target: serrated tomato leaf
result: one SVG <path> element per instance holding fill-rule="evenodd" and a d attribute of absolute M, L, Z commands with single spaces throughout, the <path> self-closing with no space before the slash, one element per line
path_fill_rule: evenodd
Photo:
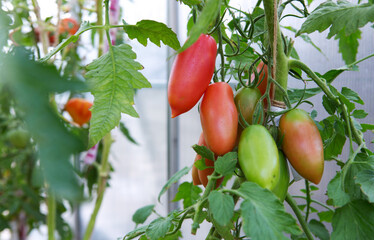
<path fill-rule="evenodd" d="M 129 25 L 125 24 L 124 29 L 128 35 L 130 39 L 137 39 L 142 45 L 147 46 L 148 39 L 156 45 L 160 47 L 160 43 L 161 41 L 166 45 L 176 50 L 180 48 L 180 44 L 176 35 L 171 28 L 169 28 L 163 23 L 151 20 L 142 20 L 133 25 Z"/>
<path fill-rule="evenodd" d="M 288 213 L 286 211 L 283 205 L 276 196 L 266 189 L 262 188 L 256 184 L 251 182 L 244 182 L 238 190 L 240 192 L 244 199 L 240 207 L 242 212 L 243 226 L 243 230 L 247 236 L 255 240 L 265 239 L 272 240 L 287 239 L 283 233 L 288 233 L 297 235 L 301 233 L 301 231 L 297 224 L 295 219 Z"/>
<path fill-rule="evenodd" d="M 222 175 L 225 176 L 232 174 L 235 171 L 238 159 L 237 152 L 231 152 L 227 153 L 223 156 L 218 157 L 214 165 L 215 169 L 217 172 L 217 173 Z"/>
<path fill-rule="evenodd" d="M 213 215 L 213 217 L 218 224 L 224 226 L 228 225 L 230 222 L 234 212 L 234 201 L 231 195 L 228 195 L 218 191 L 212 191 L 209 195 L 208 199 L 209 203 L 209 208 Z"/>
<path fill-rule="evenodd" d="M 371 204 L 363 200 L 357 200 L 348 203 L 342 207 L 337 209 L 333 217 L 332 223 L 333 231 L 331 237 L 332 240 L 340 240 L 363 239 L 371 239 L 374 235 L 374 206 Z"/>
<path fill-rule="evenodd" d="M 135 89 L 148 88 L 152 86 L 143 75 L 138 71 L 144 68 L 141 64 L 135 61 L 136 55 L 132 50 L 130 45 L 124 44 L 118 46 L 113 46 L 110 51 L 94 61 L 87 66 L 88 71 L 86 74 L 87 82 L 89 83 L 91 92 L 95 98 L 93 107 L 91 109 L 92 115 L 90 123 L 89 136 L 89 146 L 92 146 L 119 124 L 122 112 L 134 117 L 139 117 L 133 106 L 134 102 Z"/>
<path fill-rule="evenodd" d="M 158 200 L 159 202 L 161 197 L 171 186 L 171 185 L 175 184 L 179 179 L 185 175 L 191 170 L 192 166 L 188 167 L 187 166 L 185 167 L 174 174 L 167 182 L 163 187 L 158 196 Z"/>
<path fill-rule="evenodd" d="M 368 198 L 368 201 L 372 203 L 374 203 L 374 171 L 371 169 L 365 169 L 367 170 L 360 171 L 357 175 L 355 181 L 355 182 L 361 186 L 361 189 Z"/>
<path fill-rule="evenodd" d="M 164 237 L 172 225 L 171 219 L 170 217 L 164 218 L 165 217 L 160 217 L 151 222 L 148 226 L 146 230 L 146 234 L 148 238 L 149 237 L 150 240 L 157 240 L 161 238 L 162 237 Z"/>
<path fill-rule="evenodd" d="M 196 202 L 199 198 L 202 191 L 203 190 L 199 187 L 192 184 L 194 183 L 188 182 L 183 182 L 178 188 L 178 192 L 177 192 L 173 201 L 178 201 L 183 200 L 183 204 L 184 208 L 186 208 L 196 203 Z"/>
<path fill-rule="evenodd" d="M 137 224 L 143 224 L 146 220 L 151 214 L 155 206 L 156 205 L 148 205 L 138 209 L 133 215 L 131 220 Z"/>

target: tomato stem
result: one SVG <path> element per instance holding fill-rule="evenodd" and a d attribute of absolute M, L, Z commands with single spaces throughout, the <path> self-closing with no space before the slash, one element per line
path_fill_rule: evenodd
<path fill-rule="evenodd" d="M 300 224 L 308 240 L 312 240 L 314 239 L 310 230 L 302 214 L 295 201 L 289 193 L 287 193 L 286 198 L 287 199 L 285 199 L 294 212 L 299 221 Z"/>
<path fill-rule="evenodd" d="M 83 240 L 89 240 L 91 237 L 95 224 L 98 212 L 99 212 L 102 202 L 106 188 L 109 169 L 109 164 L 108 160 L 109 156 L 110 148 L 113 141 L 109 132 L 103 139 L 103 147 L 101 163 L 99 171 L 99 177 L 97 194 L 97 198 L 95 204 L 95 206 L 90 218 L 86 231 L 84 235 Z"/>
<path fill-rule="evenodd" d="M 308 220 L 310 209 L 311 200 L 310 191 L 309 181 L 306 178 L 305 180 L 306 196 L 306 210 L 305 221 L 308 222 Z"/>
<path fill-rule="evenodd" d="M 53 192 L 49 190 L 48 192 L 47 199 L 48 214 L 47 217 L 48 235 L 48 240 L 54 240 L 55 238 L 55 234 L 54 236 L 56 224 L 56 200 Z"/>
<path fill-rule="evenodd" d="M 316 200 L 312 199 L 310 201 L 319 205 L 329 210 L 329 211 L 333 211 L 335 210 L 326 205 Z M 291 196 L 294 198 L 299 198 L 306 199 L 306 197 L 304 196 Z"/>

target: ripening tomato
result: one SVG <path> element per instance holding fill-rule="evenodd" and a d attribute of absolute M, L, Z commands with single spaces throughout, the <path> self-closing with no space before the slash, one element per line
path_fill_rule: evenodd
<path fill-rule="evenodd" d="M 197 169 L 195 171 L 196 173 L 194 174 L 194 170 L 192 169 L 193 184 L 196 185 L 198 185 L 203 184 L 205 188 L 208 183 L 208 176 L 212 174 L 214 170 L 214 168 L 207 168 L 203 170 L 199 170 L 194 164 L 193 167 L 193 168 Z M 202 132 L 199 138 L 198 145 L 207 147 L 207 145 L 205 141 L 203 133 Z M 205 159 L 205 165 L 208 166 L 214 166 L 214 161 L 207 159 Z M 216 184 L 216 189 L 222 183 L 223 179 L 223 177 L 219 179 L 217 179 Z M 201 159 L 201 156 L 197 154 L 195 158 L 195 162 Z M 196 175 L 197 172 L 197 177 Z"/>
<path fill-rule="evenodd" d="M 217 53 L 217 45 L 213 37 L 202 34 L 196 42 L 187 49 L 176 56 L 172 69 L 168 85 L 168 99 L 171 109 L 173 118 L 192 109 L 204 93 L 210 82 L 214 72 L 216 55 Z"/>
<path fill-rule="evenodd" d="M 77 32 L 79 28 L 79 24 L 78 23 L 75 19 L 71 18 L 64 18 L 63 20 L 62 18 L 58 27 L 58 30 L 60 34 L 67 34 L 73 35 Z"/>
<path fill-rule="evenodd" d="M 24 129 L 20 128 L 16 128 L 18 129 L 13 129 L 8 132 L 6 136 L 7 140 L 15 147 L 19 149 L 22 149 L 26 147 L 30 142 L 30 133 Z"/>
<path fill-rule="evenodd" d="M 72 98 L 67 102 L 65 106 L 65 110 L 69 113 L 75 123 L 79 124 L 81 126 L 88 122 L 90 122 L 89 121 L 91 117 L 91 113 L 90 109 L 93 104 L 90 102 L 84 99 L 80 98 Z"/>
<path fill-rule="evenodd" d="M 260 91 L 262 96 L 263 95 L 265 94 L 268 82 L 268 68 L 266 64 L 263 63 L 265 62 L 260 61 L 259 65 L 257 67 L 257 71 L 259 75 L 258 78 L 258 85 L 257 87 Z M 273 87 L 271 85 L 269 95 L 272 100 L 274 98 Z M 264 105 L 268 104 L 267 103 L 267 99 L 265 97 L 264 101 Z M 252 74 L 251 80 L 253 81 L 255 78 L 254 74 Z"/>
<path fill-rule="evenodd" d="M 233 149 L 236 143 L 238 124 L 238 113 L 234 101 L 233 92 L 229 84 L 225 82 L 218 82 L 210 85 L 205 92 L 200 108 L 200 118 L 205 140 L 210 150 L 212 150 L 216 155 L 220 156 L 225 154 Z"/>
<path fill-rule="evenodd" d="M 284 154 L 280 151 L 278 151 L 279 156 L 280 172 L 279 176 L 279 180 L 277 184 L 271 191 L 283 202 L 285 198 L 288 191 L 288 189 L 290 178 L 288 166 L 287 161 L 284 156 Z"/>
<path fill-rule="evenodd" d="M 239 114 L 241 113 L 245 120 L 248 124 L 252 124 L 252 120 L 255 108 L 257 103 L 261 96 L 260 90 L 256 88 L 252 88 L 242 87 L 236 93 L 234 98 L 235 104 Z M 239 126 L 246 126 L 244 122 L 242 120 L 240 116 L 239 117 L 239 122 L 240 122 Z"/>
<path fill-rule="evenodd" d="M 280 169 L 279 156 L 277 147 L 275 142 L 271 135 L 265 127 L 261 125 L 251 125 L 244 130 L 241 135 L 238 147 L 238 156 L 239 164 L 247 180 L 257 183 L 261 187 L 271 190 L 275 188 L 279 181 Z"/>
<path fill-rule="evenodd" d="M 322 177 L 324 166 L 324 162 L 323 143 L 318 128 L 307 112 L 301 109 L 293 109 L 283 115 L 280 119 L 279 126 L 283 139 L 282 148 L 286 156 L 294 168 L 301 176 L 318 185 Z"/>

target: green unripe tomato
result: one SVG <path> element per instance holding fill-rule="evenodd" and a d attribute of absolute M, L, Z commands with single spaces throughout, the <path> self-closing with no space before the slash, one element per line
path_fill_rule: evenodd
<path fill-rule="evenodd" d="M 280 170 L 279 180 L 277 184 L 272 191 L 281 201 L 282 202 L 283 202 L 285 198 L 288 191 L 288 189 L 290 178 L 288 166 L 287 161 L 284 156 L 284 154 L 280 151 L 277 153 L 279 154 L 279 158 Z"/>
<path fill-rule="evenodd" d="M 18 129 L 14 129 L 10 130 L 7 134 L 7 140 L 15 147 L 19 149 L 23 149 L 24 148 L 29 144 L 30 140 L 30 136 L 29 132 L 23 129 L 19 128 Z"/>
<path fill-rule="evenodd" d="M 238 158 L 240 166 L 247 180 L 257 183 L 261 187 L 271 190 L 275 188 L 279 181 L 280 169 L 278 150 L 276 144 L 271 135 L 265 127 L 261 125 L 251 125 L 242 132 L 239 142 L 238 149 Z"/>
<path fill-rule="evenodd" d="M 238 113 L 241 113 L 243 117 L 248 124 L 252 124 L 252 120 L 256 105 L 261 97 L 261 93 L 259 89 L 258 88 L 254 88 L 242 87 L 236 93 L 234 98 L 235 104 L 238 110 Z M 239 117 L 239 121 L 241 126 L 246 126 L 245 124 L 242 120 L 240 116 Z"/>

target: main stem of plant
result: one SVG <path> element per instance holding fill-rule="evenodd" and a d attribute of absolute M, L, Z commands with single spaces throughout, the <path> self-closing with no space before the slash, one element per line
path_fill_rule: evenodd
<path fill-rule="evenodd" d="M 102 202 L 106 188 L 109 169 L 109 164 L 108 160 L 109 156 L 110 148 L 113 141 L 109 132 L 103 139 L 103 147 L 101 163 L 99 171 L 100 176 L 99 179 L 97 194 L 97 198 L 96 200 L 94 209 L 91 216 L 83 238 L 83 240 L 89 240 L 91 237 L 95 224 L 98 212 L 99 212 Z"/>
<path fill-rule="evenodd" d="M 55 235 L 56 217 L 56 200 L 54 194 L 54 193 L 49 190 L 48 189 L 47 198 L 47 204 L 48 212 L 47 217 L 48 235 L 48 240 L 53 240 L 55 239 Z M 49 189 L 49 187 L 46 188 Z"/>

